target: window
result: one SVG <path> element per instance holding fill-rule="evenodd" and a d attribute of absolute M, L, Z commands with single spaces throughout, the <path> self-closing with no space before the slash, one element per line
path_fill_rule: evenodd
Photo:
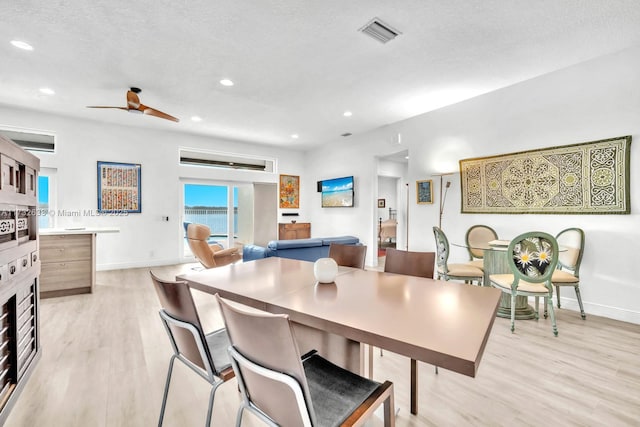
<path fill-rule="evenodd" d="M 38 228 L 55 228 L 56 200 L 56 169 L 50 168 L 41 168 L 38 177 L 38 185 L 37 189 L 38 199 L 37 213 L 38 219 Z"/>
<path fill-rule="evenodd" d="M 38 204 L 37 209 L 38 213 L 38 227 L 41 229 L 50 227 L 49 202 L 49 177 L 41 175 L 38 178 Z"/>
<path fill-rule="evenodd" d="M 232 247 L 238 231 L 238 223 L 237 219 L 238 209 L 238 188 L 233 186 L 205 184 L 184 184 L 184 217 L 185 233 L 187 223 L 197 223 L 209 226 L 211 233 L 209 243 L 218 242 L 224 247 Z M 190 253 L 188 246 L 185 241 L 185 255 Z M 229 206 L 231 202 L 233 216 L 229 217 Z M 227 232 L 231 228 L 233 233 Z M 232 199 L 228 200 L 231 194 Z"/>

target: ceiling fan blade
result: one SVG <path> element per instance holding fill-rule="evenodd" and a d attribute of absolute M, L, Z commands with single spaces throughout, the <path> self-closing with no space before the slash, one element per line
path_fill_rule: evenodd
<path fill-rule="evenodd" d="M 129 109 L 125 107 L 107 106 L 88 106 L 85 108 L 101 108 L 118 109 L 127 110 Z"/>
<path fill-rule="evenodd" d="M 169 120 L 176 122 L 179 122 L 179 119 L 160 111 L 150 107 L 140 104 L 140 106 L 138 109 L 142 111 L 145 115 L 149 115 Z"/>
<path fill-rule="evenodd" d="M 170 115 L 145 105 L 141 104 L 138 94 L 140 89 L 133 87 L 127 92 L 127 107 L 105 106 L 87 106 L 87 108 L 106 108 L 119 109 L 134 113 L 142 113 L 164 119 L 179 122 L 179 119 Z"/>

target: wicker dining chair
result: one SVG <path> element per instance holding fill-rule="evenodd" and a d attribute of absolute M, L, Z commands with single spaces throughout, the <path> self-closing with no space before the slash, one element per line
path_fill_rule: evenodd
<path fill-rule="evenodd" d="M 465 235 L 465 242 L 469 256 L 470 261 L 465 264 L 467 264 L 484 270 L 484 252 L 483 247 L 487 247 L 489 242 L 498 239 L 498 235 L 494 229 L 485 225 L 474 225 L 468 229 Z"/>
<path fill-rule="evenodd" d="M 579 228 L 568 228 L 560 232 L 556 237 L 558 245 L 564 249 L 559 253 L 557 269 L 553 273 L 551 280 L 556 290 L 557 303 L 557 307 L 561 309 L 560 292 L 560 288 L 564 286 L 573 286 L 580 309 L 582 320 L 586 317 L 579 287 L 580 281 L 579 276 L 579 272 L 584 250 L 585 239 L 585 235 L 583 230 Z"/>
<path fill-rule="evenodd" d="M 448 239 L 444 232 L 439 227 L 435 226 L 433 228 L 436 244 L 437 255 L 436 259 L 437 269 L 437 275 L 438 279 L 447 280 L 462 280 L 466 283 L 470 283 L 477 282 L 478 286 L 482 284 L 484 274 L 482 269 L 467 264 L 461 263 L 449 264 L 448 260 L 450 253 L 450 248 Z"/>
<path fill-rule="evenodd" d="M 491 274 L 489 277 L 491 285 L 499 289 L 503 292 L 511 295 L 511 332 L 515 331 L 515 324 L 516 296 L 535 296 L 535 309 L 536 319 L 539 318 L 539 297 L 544 297 L 544 304 L 551 316 L 553 333 L 556 337 L 558 333 L 552 299 L 553 295 L 552 276 L 558 262 L 558 245 L 556 239 L 548 233 L 535 231 L 522 234 L 512 240 L 507 249 L 507 261 L 512 272 L 508 274 Z"/>

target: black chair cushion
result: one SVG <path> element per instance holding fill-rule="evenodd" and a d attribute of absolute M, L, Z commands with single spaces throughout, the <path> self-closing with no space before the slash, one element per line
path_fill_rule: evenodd
<path fill-rule="evenodd" d="M 345 420 L 378 388 L 380 384 L 360 376 L 333 364 L 319 355 L 315 354 L 303 361 L 303 365 L 305 372 L 318 426 L 325 427 L 339 426 Z"/>

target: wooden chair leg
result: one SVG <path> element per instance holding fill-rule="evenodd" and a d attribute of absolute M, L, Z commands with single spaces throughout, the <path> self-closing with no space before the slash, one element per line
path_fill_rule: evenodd
<path fill-rule="evenodd" d="M 411 359 L 411 413 L 417 416 L 418 410 L 418 377 L 417 379 L 418 372 L 418 368 L 416 359 Z"/>
<path fill-rule="evenodd" d="M 560 295 L 560 287 L 561 286 L 557 285 L 554 287 L 556 288 L 557 302 L 557 307 L 560 308 L 561 308 Z"/>

